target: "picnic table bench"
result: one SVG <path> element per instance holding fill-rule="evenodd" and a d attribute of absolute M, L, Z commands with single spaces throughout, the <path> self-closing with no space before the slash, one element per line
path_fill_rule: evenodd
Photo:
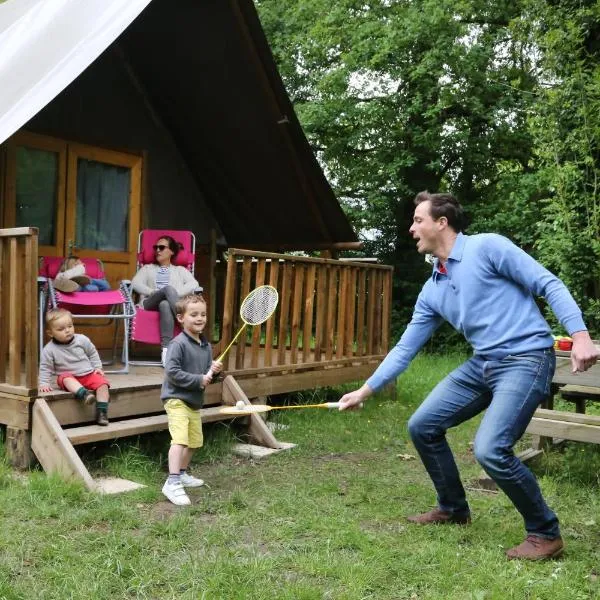
<path fill-rule="evenodd" d="M 540 436 L 533 446 L 539 451 L 553 440 L 569 440 L 594 443 L 600 444 L 600 415 L 586 415 L 586 402 L 591 401 L 600 401 L 600 364 L 595 365 L 587 371 L 582 373 L 572 373 L 568 352 L 557 351 L 557 365 L 553 381 L 553 393 L 541 408 L 537 410 L 527 429 L 528 433 Z M 576 412 L 554 410 L 554 396 L 558 393 L 565 400 L 574 402 Z"/>

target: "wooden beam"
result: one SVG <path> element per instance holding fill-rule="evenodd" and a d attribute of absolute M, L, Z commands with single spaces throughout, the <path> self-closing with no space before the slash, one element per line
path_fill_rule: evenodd
<path fill-rule="evenodd" d="M 267 320 L 265 327 L 264 363 L 265 366 L 271 366 L 273 361 L 273 347 L 272 347 L 274 335 L 274 325 L 276 317 L 274 314 L 272 317 Z M 269 285 L 270 285 L 278 290 L 279 272 L 279 261 L 270 262 L 269 279 Z"/>
<path fill-rule="evenodd" d="M 556 438 L 561 438 L 576 441 L 600 444 L 600 417 L 597 424 L 591 425 L 568 421 L 534 417 L 527 428 L 527 432 L 529 433 Z"/>
<path fill-rule="evenodd" d="M 268 252 L 264 252 L 246 249 L 230 248 L 228 254 L 241 257 L 248 256 L 255 258 L 263 257 L 274 261 L 279 260 L 287 262 L 296 262 L 326 264 L 335 265 L 339 266 L 342 261 L 335 259 L 310 257 Z M 370 270 L 377 269 L 375 270 L 393 271 L 393 267 L 389 265 L 370 263 L 366 264 L 359 262 L 353 262 L 350 260 L 344 260 L 342 264 L 347 265 L 355 266 Z"/>
<path fill-rule="evenodd" d="M 119 421 L 112 421 L 108 426 L 90 425 L 63 429 L 66 435 L 73 445 L 109 440 L 139 435 L 155 431 L 167 430 L 168 426 L 168 419 L 166 413 L 163 414 Z M 221 406 L 202 408 L 199 412 L 203 423 L 213 422 L 230 418 L 230 415 L 224 415 L 220 413 Z"/>
<path fill-rule="evenodd" d="M 30 236 L 25 239 L 25 259 L 23 289 L 24 293 L 23 304 L 25 319 L 24 325 L 25 379 L 25 387 L 32 389 L 38 388 L 38 365 L 39 361 L 38 340 L 38 291 L 37 286 L 38 264 L 38 236 Z"/>
<path fill-rule="evenodd" d="M 10 427 L 6 427 L 6 451 L 8 460 L 13 467 L 24 470 L 30 468 L 33 461 L 33 455 L 31 447 L 31 432 L 26 429 Z"/>
<path fill-rule="evenodd" d="M 0 393 L 0 423 L 10 427 L 27 430 L 31 428 L 30 419 L 30 413 L 31 401 L 29 397 L 4 393 Z"/>
<path fill-rule="evenodd" d="M 65 433 L 46 402 L 43 398 L 38 398 L 33 406 L 32 425 L 32 448 L 37 458 L 47 474 L 55 472 L 67 479 L 81 480 L 89 490 L 96 491 L 96 484 L 70 442 Z"/>
<path fill-rule="evenodd" d="M 546 409 L 537 409 L 533 416 L 539 419 L 558 420 L 568 422 L 591 425 L 600 426 L 600 416 L 589 414 L 574 413 L 566 411 L 562 411 Z"/>
<path fill-rule="evenodd" d="M 315 293 L 315 278 L 317 265 L 313 264 L 309 264 L 306 270 L 306 275 L 304 292 L 303 313 L 303 328 L 302 351 L 302 361 L 307 362 L 311 349 L 312 327 L 313 326 Z"/>
<path fill-rule="evenodd" d="M 252 398 L 264 395 L 270 395 L 337 385 L 354 381 L 361 382 L 373 373 L 375 366 L 371 364 L 302 372 L 287 374 L 278 374 L 267 377 L 257 377 L 245 379 L 239 378 L 238 383 L 248 397 Z"/>
<path fill-rule="evenodd" d="M 271 249 L 274 251 L 300 251 L 333 250 L 337 251 L 346 250 L 361 250 L 365 244 L 360 241 L 338 242 L 304 242 L 286 243 L 258 244 L 248 243 L 244 246 L 249 249 L 256 249 L 260 251 L 267 251 Z"/>
<path fill-rule="evenodd" d="M 385 357 L 385 355 L 370 355 L 359 357 L 354 356 L 338 359 L 334 359 L 324 362 L 314 362 L 304 363 L 275 365 L 271 367 L 261 367 L 254 369 L 249 368 L 236 371 L 232 370 L 227 373 L 238 379 L 252 377 L 261 377 L 270 376 L 276 374 L 285 374 L 294 373 L 312 370 L 320 371 L 325 370 L 334 370 L 339 367 L 348 366 L 358 367 L 366 364 L 370 365 L 373 370 Z"/>
<path fill-rule="evenodd" d="M 0 383 L 0 395 L 4 393 L 9 394 L 32 398 L 37 395 L 37 389 L 18 385 L 12 385 L 8 383 Z"/>
<path fill-rule="evenodd" d="M 285 447 L 274 436 L 270 429 L 267 427 L 265 422 L 259 414 L 250 414 L 249 421 L 248 433 L 254 442 L 269 448 L 279 449 Z M 236 380 L 231 376 L 227 376 L 223 383 L 223 390 L 224 402 L 235 405 L 239 401 L 250 404 L 248 397 L 244 392 Z"/>
<path fill-rule="evenodd" d="M 16 386 L 20 385 L 21 381 L 21 343 L 22 339 L 20 310 L 19 310 L 21 299 L 20 278 L 19 249 L 16 236 L 9 239 L 8 260 L 8 313 L 5 318 L 8 316 L 8 323 L 3 323 L 1 327 L 7 327 L 9 332 L 8 343 L 8 366 L 7 379 L 9 384 Z"/>
<path fill-rule="evenodd" d="M 27 236 L 31 236 L 38 233 L 38 229 L 34 227 L 19 227 L 17 228 L 0 229 L 0 237 L 6 237 Z"/>

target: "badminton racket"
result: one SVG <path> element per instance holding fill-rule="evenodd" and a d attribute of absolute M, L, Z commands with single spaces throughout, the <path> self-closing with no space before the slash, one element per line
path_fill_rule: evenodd
<path fill-rule="evenodd" d="M 275 410 L 282 410 L 297 409 L 314 408 L 337 409 L 341 406 L 339 402 L 328 402 L 328 403 L 297 405 L 274 406 L 255 404 L 245 404 L 241 407 L 235 406 L 229 406 L 221 408 L 219 413 L 234 416 L 245 416 L 258 413 L 263 413 Z"/>
<path fill-rule="evenodd" d="M 243 322 L 239 330 L 225 349 L 217 359 L 217 361 L 221 361 L 248 325 L 254 326 L 259 325 L 266 321 L 274 312 L 277 306 L 279 297 L 277 290 L 272 286 L 268 285 L 264 285 L 256 288 L 247 295 L 240 306 L 240 316 Z M 213 373 L 212 368 L 209 372 L 212 378 Z"/>

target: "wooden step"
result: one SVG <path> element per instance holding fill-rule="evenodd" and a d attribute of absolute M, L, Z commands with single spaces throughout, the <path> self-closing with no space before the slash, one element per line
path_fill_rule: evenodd
<path fill-rule="evenodd" d="M 569 384 L 559 389 L 560 394 L 564 397 L 582 397 L 587 399 L 596 400 L 600 399 L 600 388 L 591 386 L 583 386 L 573 385 Z"/>
<path fill-rule="evenodd" d="M 108 426 L 90 425 L 75 427 L 64 428 L 64 432 L 73 446 L 88 443 L 144 434 L 149 432 L 165 430 L 168 426 L 166 413 L 152 416 L 116 421 L 111 421 Z M 201 409 L 201 418 L 203 423 L 212 422 L 230 418 L 230 415 L 224 415 L 219 412 L 223 406 L 219 405 Z"/>

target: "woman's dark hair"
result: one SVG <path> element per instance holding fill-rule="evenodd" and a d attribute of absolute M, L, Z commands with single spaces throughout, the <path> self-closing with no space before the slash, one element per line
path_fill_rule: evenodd
<path fill-rule="evenodd" d="M 427 201 L 431 202 L 430 211 L 432 218 L 436 221 L 445 216 L 449 226 L 457 233 L 462 232 L 467 226 L 466 216 L 461 205 L 453 195 L 448 193 L 430 193 L 427 191 L 422 191 L 415 196 L 414 204 L 417 205 Z"/>
<path fill-rule="evenodd" d="M 171 250 L 173 254 L 172 259 L 175 259 L 178 253 L 183 249 L 183 245 L 170 236 L 166 235 L 158 237 L 157 241 L 162 240 L 166 240 L 168 244 L 169 249 Z"/>

